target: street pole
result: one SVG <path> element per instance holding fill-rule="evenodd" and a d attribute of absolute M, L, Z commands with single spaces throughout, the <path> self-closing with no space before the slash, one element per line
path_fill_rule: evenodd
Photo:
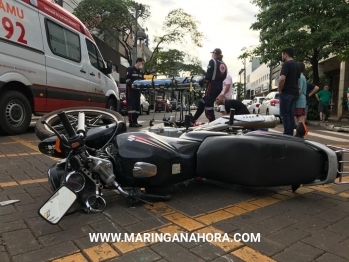
<path fill-rule="evenodd" d="M 246 57 L 244 60 L 244 99 L 246 99 Z"/>
<path fill-rule="evenodd" d="M 63 7 L 63 0 L 57 0 L 56 2 L 59 6 Z"/>
<path fill-rule="evenodd" d="M 134 39 L 134 43 L 132 51 L 132 62 L 131 66 L 135 64 L 137 57 L 137 39 L 138 23 L 138 18 L 139 12 L 138 14 L 139 8 L 139 6 L 137 2 L 136 4 L 136 13 L 135 22 Z"/>
<path fill-rule="evenodd" d="M 273 72 L 272 67 L 272 61 L 270 61 L 270 67 L 269 82 L 269 92 L 271 92 L 272 88 L 272 70 Z"/>

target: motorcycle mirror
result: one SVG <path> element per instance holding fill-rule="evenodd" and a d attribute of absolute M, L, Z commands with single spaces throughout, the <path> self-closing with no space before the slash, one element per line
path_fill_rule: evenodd
<path fill-rule="evenodd" d="M 43 219 L 51 224 L 55 225 L 59 223 L 60 221 L 64 216 L 77 199 L 77 195 L 71 190 L 66 186 L 63 185 L 55 192 L 53 196 L 49 198 L 39 210 L 39 214 Z"/>

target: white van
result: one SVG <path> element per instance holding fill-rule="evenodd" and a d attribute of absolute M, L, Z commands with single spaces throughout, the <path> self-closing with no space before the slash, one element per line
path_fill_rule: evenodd
<path fill-rule="evenodd" d="M 55 110 L 69 107 L 84 106 L 106 107 L 118 111 L 119 101 L 118 89 L 115 81 L 112 77 L 112 61 L 105 63 L 91 35 L 81 21 L 64 9 L 48 0 L 0 0 L 0 61 L 0 132 L 15 135 L 25 132 L 30 124 L 32 114 L 39 115 Z"/>

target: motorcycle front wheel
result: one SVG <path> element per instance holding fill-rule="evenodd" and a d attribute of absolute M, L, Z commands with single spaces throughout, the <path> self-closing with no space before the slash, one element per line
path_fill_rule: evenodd
<path fill-rule="evenodd" d="M 53 111 L 42 116 L 37 122 L 35 126 L 35 132 L 37 137 L 41 140 L 43 140 L 54 135 L 55 135 L 46 125 L 42 123 L 43 119 L 61 134 L 67 135 L 66 134 L 65 130 L 57 114 L 64 110 L 71 124 L 75 130 L 77 130 L 78 120 L 78 116 L 79 112 L 85 112 L 85 128 L 86 132 L 92 128 L 104 126 L 120 121 L 125 122 L 125 119 L 119 113 L 109 109 L 93 107 L 72 107 Z"/>

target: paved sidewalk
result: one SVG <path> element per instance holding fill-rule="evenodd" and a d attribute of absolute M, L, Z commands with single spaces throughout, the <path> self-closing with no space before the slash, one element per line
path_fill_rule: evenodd
<path fill-rule="evenodd" d="M 334 131 L 337 132 L 349 132 L 349 122 L 347 119 L 343 119 L 340 121 L 338 121 L 338 119 L 331 117 L 333 118 L 328 119 L 328 122 L 323 122 L 312 120 L 307 120 L 306 124 L 310 126 L 316 126 L 324 128 L 328 130 Z"/>
<path fill-rule="evenodd" d="M 28 133 L 20 136 L 8 137 L 0 137 L 0 201 L 19 198 L 20 202 L 0 208 L 0 262 L 55 261 L 193 261 L 307 261 L 349 261 L 349 185 L 335 185 L 300 188 L 294 195 L 288 187 L 272 188 L 247 188 L 208 181 L 191 181 L 161 190 L 174 196 L 171 201 L 157 203 L 154 207 L 140 205 L 128 209 L 125 199 L 112 192 L 105 192 L 108 207 L 103 214 L 87 214 L 79 213 L 64 218 L 59 225 L 53 226 L 42 220 L 36 211 L 51 194 L 45 173 L 54 160 L 39 153 L 37 149 L 38 141 L 34 134 Z M 231 242 L 168 243 L 120 242 L 91 242 L 88 235 L 95 232 L 106 233 L 176 233 L 185 232 L 229 234 Z M 260 242 L 235 242 L 233 236 L 237 233 L 260 233 Z"/>

